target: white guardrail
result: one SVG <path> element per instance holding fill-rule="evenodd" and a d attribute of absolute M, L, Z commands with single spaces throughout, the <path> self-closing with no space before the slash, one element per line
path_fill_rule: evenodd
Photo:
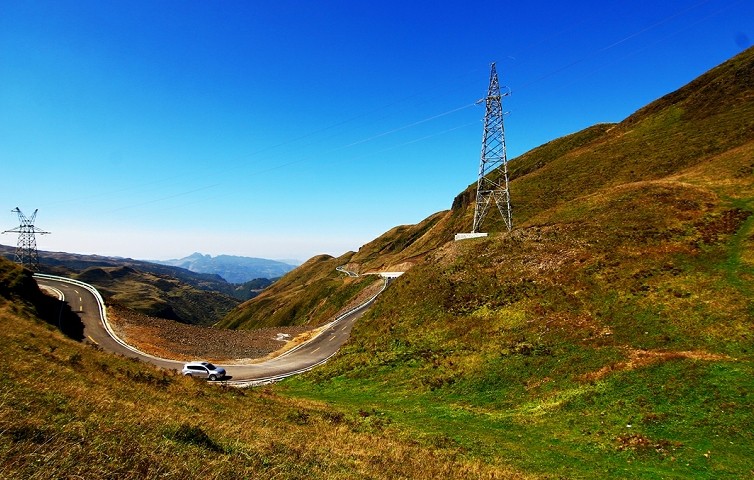
<path fill-rule="evenodd" d="M 241 387 L 247 387 L 260 386 L 276 382 L 282 380 L 291 376 L 307 372 L 325 363 L 338 352 L 337 350 L 333 353 L 312 365 L 293 371 L 282 374 L 250 380 L 240 380 L 236 381 L 232 380 L 221 382 L 226 384 Z M 379 292 L 363 303 L 336 317 L 336 319 L 325 325 L 321 328 L 320 332 L 309 340 L 285 352 L 276 358 L 280 358 L 288 355 L 298 350 L 317 338 L 349 316 L 371 305 L 376 299 L 387 287 L 390 279 L 386 278 Z"/>
<path fill-rule="evenodd" d="M 94 296 L 99 308 L 100 316 L 103 326 L 110 337 L 121 346 L 138 355 L 162 361 L 174 361 L 174 360 L 157 357 L 141 351 L 122 340 L 114 331 L 108 320 L 106 308 L 104 301 L 97 289 L 91 285 L 74 279 L 47 274 L 35 273 L 33 277 L 58 281 L 82 287 L 88 291 Z"/>
<path fill-rule="evenodd" d="M 175 361 L 169 359 L 161 358 L 145 353 L 130 345 L 117 336 L 108 321 L 105 303 L 97 289 L 91 285 L 80 281 L 54 275 L 35 273 L 34 277 L 59 281 L 79 286 L 92 293 L 98 304 L 101 319 L 104 327 L 109 336 L 121 346 L 139 355 L 161 361 Z M 217 383 L 241 387 L 248 387 L 265 385 L 299 374 L 309 371 L 325 363 L 337 353 L 337 351 L 319 361 L 309 366 L 289 372 L 272 376 L 246 380 L 233 380 L 223 381 Z M 317 338 L 349 316 L 371 305 L 388 286 L 390 279 L 386 278 L 380 291 L 363 303 L 338 316 L 331 322 L 321 327 L 320 332 L 309 340 L 274 358 L 281 358 L 289 355 L 302 348 Z"/>

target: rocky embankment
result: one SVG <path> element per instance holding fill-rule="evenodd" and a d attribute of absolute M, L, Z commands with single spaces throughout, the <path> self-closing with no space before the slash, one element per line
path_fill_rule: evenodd
<path fill-rule="evenodd" d="M 115 305 L 108 305 L 108 320 L 118 336 L 131 345 L 146 353 L 160 357 L 184 361 L 201 359 L 216 362 L 254 363 L 283 348 L 289 348 L 307 338 L 311 327 L 280 327 L 259 329 L 251 331 L 241 330 L 230 330 L 184 324 L 170 320 L 152 317 Z"/>

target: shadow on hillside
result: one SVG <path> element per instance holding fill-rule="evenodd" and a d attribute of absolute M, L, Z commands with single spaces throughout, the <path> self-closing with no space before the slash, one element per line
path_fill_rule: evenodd
<path fill-rule="evenodd" d="M 59 301 L 58 299 L 45 295 L 41 295 L 35 303 L 42 318 L 49 323 L 58 327 L 64 335 L 77 341 L 84 341 L 84 325 L 78 315 L 72 311 L 68 303 Z"/>

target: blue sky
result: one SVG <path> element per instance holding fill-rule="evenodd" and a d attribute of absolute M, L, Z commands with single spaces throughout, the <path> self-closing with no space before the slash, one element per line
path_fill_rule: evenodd
<path fill-rule="evenodd" d="M 509 159 L 548 141 L 596 123 L 620 121 L 645 104 L 677 88 L 748 47 L 754 40 L 754 0 L 663 1 L 640 7 L 629 1 L 526 2 L 522 1 L 407 2 L 323 1 L 107 1 L 0 2 L 0 160 L 4 177 L 0 198 L 0 231 L 19 225 L 11 210 L 17 206 L 28 215 L 38 208 L 37 225 L 53 234 L 37 237 L 39 249 L 154 259 L 175 258 L 196 252 L 304 260 L 320 252 L 337 256 L 355 249 L 396 225 L 413 223 L 450 206 L 454 196 L 477 178 L 484 108 L 473 104 L 486 93 L 490 62 L 496 62 L 501 84 L 512 89 L 504 104 Z M 0 243 L 15 246 L 16 235 L 5 234 Z"/>

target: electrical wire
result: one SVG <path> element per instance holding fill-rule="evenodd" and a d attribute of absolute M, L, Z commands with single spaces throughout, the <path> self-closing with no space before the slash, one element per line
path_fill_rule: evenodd
<path fill-rule="evenodd" d="M 674 13 L 655 22 L 616 41 L 603 47 L 596 49 L 585 55 L 562 66 L 554 69 L 543 75 L 520 86 L 516 90 L 524 89 L 558 74 L 599 55 L 627 42 L 632 39 L 651 31 L 666 23 L 706 4 L 712 0 L 703 0 L 693 5 Z M 740 0 L 733 3 L 740 3 Z"/>
<path fill-rule="evenodd" d="M 543 75 L 523 84 L 515 89 L 514 93 L 543 81 L 598 55 L 607 52 L 663 25 L 674 19 L 679 17 L 710 2 L 712 0 L 703 0 L 672 14 L 600 48 L 595 49 L 583 56 L 562 66 L 553 69 Z M 328 131 L 387 109 L 419 95 L 419 92 L 373 110 L 351 117 L 347 119 L 267 147 L 243 156 L 242 158 L 247 158 L 295 143 L 323 132 Z M 330 150 L 324 154 L 347 149 L 367 143 L 432 121 L 472 107 L 474 102 L 450 109 L 395 128 L 378 133 Z M 187 195 L 222 185 L 223 181 L 167 196 L 160 197 L 149 201 L 117 208 L 112 212 L 137 207 Z M 300 163 L 311 161 L 311 158 L 301 157 L 295 160 L 276 165 L 247 174 L 247 176 L 253 176 L 288 167 Z M 391 150 L 448 132 L 444 131 L 437 134 L 433 134 L 387 148 Z M 704 18 L 706 19 L 743 2 L 739 0 Z M 572 26 L 561 30 L 562 33 L 572 30 Z M 573 24 L 583 24 L 584 19 Z M 541 40 L 531 45 L 542 44 Z M 552 38 L 558 38 L 556 33 Z"/>

